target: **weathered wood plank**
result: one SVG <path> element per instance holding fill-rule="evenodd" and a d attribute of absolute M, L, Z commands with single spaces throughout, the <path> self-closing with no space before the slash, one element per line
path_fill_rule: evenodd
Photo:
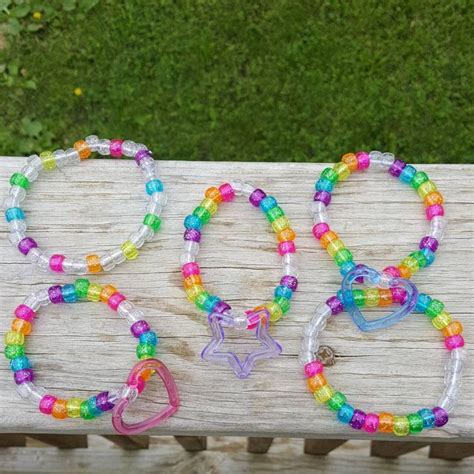
<path fill-rule="evenodd" d="M 115 444 L 123 449 L 129 450 L 146 449 L 149 447 L 149 436 L 142 436 L 144 435 L 136 436 L 112 435 L 103 435 L 103 437 Z"/>
<path fill-rule="evenodd" d="M 346 442 L 346 440 L 342 440 L 334 439 L 330 440 L 320 439 L 304 439 L 304 453 L 314 455 L 326 455 Z"/>
<path fill-rule="evenodd" d="M 79 435 L 69 434 L 65 435 L 59 434 L 28 434 L 27 436 L 36 440 L 61 449 L 86 448 L 88 447 L 88 442 L 87 435 Z"/>
<path fill-rule="evenodd" d="M 370 455 L 373 456 L 385 458 L 396 458 L 400 456 L 425 447 L 427 443 L 418 442 L 414 441 L 413 442 L 393 441 L 372 441 Z"/>
<path fill-rule="evenodd" d="M 455 461 L 461 460 L 468 457 L 474 456 L 474 443 L 462 443 L 444 442 L 442 443 L 434 443 L 430 446 L 429 457 L 434 458 Z"/>
<path fill-rule="evenodd" d="M 175 436 L 176 441 L 187 451 L 192 452 L 202 451 L 207 449 L 207 437 L 203 436 Z"/>
<path fill-rule="evenodd" d="M 92 277 L 97 283 L 112 283 L 141 308 L 161 338 L 158 354 L 174 374 L 181 392 L 182 407 L 176 416 L 150 433 L 195 436 L 218 434 L 264 437 L 291 436 L 328 439 L 367 438 L 364 433 L 351 430 L 336 421 L 333 413 L 316 404 L 307 391 L 297 360 L 302 328 L 315 306 L 336 291 L 341 279 L 335 266 L 311 235 L 311 219 L 307 211 L 315 179 L 325 164 L 267 163 L 209 163 L 163 162 L 159 164 L 170 201 L 163 215 L 163 227 L 156 240 L 144 247 L 138 260 L 121 265 L 109 273 Z M 205 317 L 184 298 L 178 264 L 183 218 L 196 206 L 208 186 L 239 178 L 257 184 L 277 197 L 296 230 L 301 263 L 300 286 L 287 316 L 271 329 L 284 348 L 280 358 L 259 363 L 249 380 L 237 380 L 226 368 L 207 365 L 198 357 L 209 336 Z M 386 410 L 404 414 L 435 402 L 443 387 L 443 367 L 446 356 L 441 339 L 426 319 L 416 315 L 385 331 L 366 334 L 357 331 L 345 314 L 329 324 L 323 342 L 336 350 L 337 363 L 326 371 L 331 384 L 346 394 L 351 402 L 366 411 Z M 122 242 L 141 220 L 144 204 L 143 182 L 132 161 L 91 160 L 78 166 L 46 175 L 34 184 L 24 205 L 31 233 L 45 249 L 81 256 L 91 251 L 101 252 Z M 121 385 L 134 361 L 135 345 L 124 322 L 102 305 L 83 303 L 66 307 L 49 307 L 39 315 L 27 351 L 37 371 L 37 382 L 59 396 L 87 396 Z M 334 192 L 330 220 L 358 261 L 380 268 L 388 264 L 396 263 L 416 248 L 427 227 L 417 194 L 375 170 L 351 178 Z M 281 274 L 273 235 L 263 216 L 243 200 L 223 206 L 202 237 L 200 263 L 207 288 L 242 310 L 269 299 Z M 444 301 L 448 310 L 463 322 L 467 335 L 474 334 L 473 300 L 473 191 L 474 166 L 423 166 L 446 197 L 450 227 L 434 265 L 414 277 L 420 289 Z M 113 434 L 109 414 L 92 421 L 70 420 L 58 421 L 45 416 L 15 393 L 7 363 L 0 364 L 0 431 L 25 433 L 29 432 Z M 32 291 L 51 284 L 71 281 L 67 276 L 37 273 L 7 241 L 5 224 L 0 229 L 0 305 L 4 313 L 0 321 L 1 334 L 10 326 L 11 311 Z M 462 399 L 447 426 L 408 438 L 407 441 L 474 440 L 472 387 L 474 371 L 472 363 L 465 373 Z M 23 159 L 0 158 L 0 196 L 6 193 L 9 175 L 23 167 Z M 138 418 L 154 413 L 152 384 L 138 404 L 146 413 L 131 409 Z M 383 434 L 369 439 L 388 439 Z"/>
<path fill-rule="evenodd" d="M 273 438 L 266 438 L 252 437 L 247 438 L 247 452 L 257 454 L 262 454 L 267 453 L 273 442 Z"/>

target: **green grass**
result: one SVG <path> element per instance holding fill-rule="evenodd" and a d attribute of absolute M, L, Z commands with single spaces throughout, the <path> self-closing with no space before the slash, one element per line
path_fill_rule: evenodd
<path fill-rule="evenodd" d="M 0 78 L 0 154 L 20 154 L 71 145 L 78 138 L 91 134 L 107 137 L 125 137 L 148 144 L 159 157 L 171 159 L 261 161 L 335 161 L 342 153 L 362 149 L 379 149 L 396 153 L 411 162 L 474 162 L 473 114 L 474 58 L 471 50 L 474 10 L 469 1 L 318 1 L 314 0 L 136 1 L 17 1 L 23 8 L 16 20 L 13 1 L 0 0 L 0 4 L 10 4 L 3 12 L 6 47 L 0 51 L 0 64 L 4 64 Z M 31 15 L 36 10 L 44 12 L 41 21 L 35 21 Z M 79 86 L 82 96 L 72 93 Z"/>

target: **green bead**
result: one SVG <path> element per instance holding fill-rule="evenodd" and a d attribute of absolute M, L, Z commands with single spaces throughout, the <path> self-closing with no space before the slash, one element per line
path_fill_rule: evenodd
<path fill-rule="evenodd" d="M 200 293 L 197 296 L 195 300 L 195 304 L 199 309 L 204 310 L 206 301 L 210 295 L 208 292 L 204 291 Z"/>
<path fill-rule="evenodd" d="M 426 266 L 427 262 L 427 260 L 425 256 L 422 251 L 418 251 L 411 253 L 409 256 L 415 259 L 418 263 L 419 268 L 423 268 Z"/>
<path fill-rule="evenodd" d="M 355 301 L 356 306 L 360 307 L 364 307 L 365 305 L 365 296 L 364 291 L 359 289 L 356 289 L 352 291 L 353 295 L 354 303 Z"/>
<path fill-rule="evenodd" d="M 425 172 L 419 171 L 413 176 L 411 183 L 410 183 L 412 187 L 416 190 L 420 187 L 419 186 L 425 182 L 429 181 L 429 178 Z"/>
<path fill-rule="evenodd" d="M 6 358 L 11 360 L 17 357 L 23 356 L 25 355 L 24 346 L 24 345 L 15 344 L 13 345 L 6 345 L 5 348 L 4 353 Z"/>
<path fill-rule="evenodd" d="M 92 411 L 88 400 L 81 402 L 80 409 L 80 417 L 86 420 L 91 420 L 95 418 L 95 417 Z"/>
<path fill-rule="evenodd" d="M 327 179 L 333 184 L 337 183 L 338 179 L 339 179 L 338 175 L 335 170 L 331 168 L 327 168 L 322 171 L 320 179 Z"/>
<path fill-rule="evenodd" d="M 274 297 L 273 302 L 279 305 L 282 310 L 283 315 L 284 314 L 287 313 L 290 308 L 290 300 L 282 296 L 279 297 L 275 298 Z"/>
<path fill-rule="evenodd" d="M 337 265 L 340 266 L 344 263 L 353 261 L 353 256 L 351 252 L 346 248 L 344 248 L 340 250 L 334 255 L 334 259 Z"/>
<path fill-rule="evenodd" d="M 160 227 L 161 223 L 161 219 L 157 216 L 153 214 L 146 214 L 144 218 L 143 224 L 149 226 L 155 233 Z"/>
<path fill-rule="evenodd" d="M 199 206 L 193 210 L 193 215 L 197 217 L 201 220 L 202 224 L 204 224 L 208 223 L 211 217 L 211 213 L 208 210 L 201 206 Z"/>
<path fill-rule="evenodd" d="M 422 431 L 423 427 L 423 419 L 419 414 L 415 413 L 416 414 L 411 414 L 407 415 L 407 418 L 409 422 L 409 425 L 410 433 L 417 433 Z"/>
<path fill-rule="evenodd" d="M 337 411 L 345 404 L 347 400 L 345 395 L 341 392 L 337 392 L 328 400 L 327 405 L 332 411 Z"/>
<path fill-rule="evenodd" d="M 78 298 L 85 298 L 87 297 L 90 284 L 90 280 L 83 278 L 79 279 L 77 279 L 74 284 L 76 292 Z"/>
<path fill-rule="evenodd" d="M 30 186 L 30 183 L 27 177 L 21 173 L 16 172 L 12 175 L 10 179 L 10 185 L 13 186 L 17 186 L 21 187 L 26 190 L 28 190 Z"/>
<path fill-rule="evenodd" d="M 437 316 L 442 312 L 444 308 L 444 304 L 440 301 L 435 299 L 433 299 L 428 306 L 425 312 L 426 315 L 431 319 L 435 318 Z"/>
<path fill-rule="evenodd" d="M 271 222 L 272 222 L 279 218 L 280 217 L 284 216 L 284 213 L 282 209 L 278 206 L 271 208 L 266 214 L 267 219 Z"/>
<path fill-rule="evenodd" d="M 154 357 L 156 353 L 156 346 L 150 343 L 139 343 L 137 347 L 136 352 L 138 359 L 142 360 L 144 359 L 148 359 Z"/>

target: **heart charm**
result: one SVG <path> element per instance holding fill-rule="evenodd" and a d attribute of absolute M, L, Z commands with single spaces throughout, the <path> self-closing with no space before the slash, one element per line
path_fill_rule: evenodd
<path fill-rule="evenodd" d="M 360 265 L 352 270 L 344 277 L 341 287 L 343 301 L 345 309 L 349 312 L 354 323 L 358 326 L 361 331 L 367 332 L 392 326 L 408 315 L 412 313 L 416 305 L 418 297 L 418 291 L 416 286 L 410 281 L 406 279 L 397 277 L 387 274 L 382 275 L 380 272 L 364 265 Z M 370 321 L 365 318 L 356 304 L 353 297 L 352 288 L 355 280 L 362 278 L 367 282 L 375 286 L 384 286 L 390 288 L 396 287 L 406 291 L 406 301 L 400 308 L 386 316 Z"/>

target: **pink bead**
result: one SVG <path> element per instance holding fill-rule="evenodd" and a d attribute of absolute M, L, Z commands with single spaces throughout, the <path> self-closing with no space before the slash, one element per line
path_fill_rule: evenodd
<path fill-rule="evenodd" d="M 110 156 L 120 158 L 122 155 L 122 146 L 123 140 L 118 139 L 114 139 L 110 141 Z"/>
<path fill-rule="evenodd" d="M 315 238 L 319 240 L 324 234 L 330 230 L 329 224 L 325 223 L 319 223 L 314 225 L 312 230 L 315 237 Z"/>
<path fill-rule="evenodd" d="M 278 252 L 280 256 L 282 256 L 289 253 L 295 253 L 296 249 L 295 245 L 293 241 L 283 241 L 285 242 L 280 242 L 278 246 Z"/>
<path fill-rule="evenodd" d="M 376 414 L 372 413 L 368 413 L 366 416 L 363 428 L 366 432 L 371 433 L 373 433 L 377 431 L 379 424 L 379 416 Z"/>
<path fill-rule="evenodd" d="M 29 307 L 23 304 L 21 304 L 15 309 L 14 313 L 17 318 L 22 319 L 26 321 L 32 321 L 36 315 L 36 313 Z"/>
<path fill-rule="evenodd" d="M 122 301 L 126 300 L 126 297 L 122 294 L 118 292 L 116 292 L 109 297 L 108 301 L 108 305 L 112 310 L 117 311 L 118 306 L 119 306 Z"/>
<path fill-rule="evenodd" d="M 398 278 L 402 276 L 401 275 L 400 271 L 397 267 L 391 266 L 389 266 L 383 269 L 383 272 L 388 273 L 394 277 L 394 278 Z"/>
<path fill-rule="evenodd" d="M 426 209 L 426 214 L 427 220 L 431 220 L 433 217 L 438 216 L 444 216 L 444 209 L 442 205 L 438 204 L 433 204 L 435 205 L 428 206 Z"/>
<path fill-rule="evenodd" d="M 445 338 L 445 344 L 446 348 L 450 351 L 456 348 L 463 347 L 464 345 L 464 340 L 462 336 L 458 334 L 459 335 L 455 335 Z"/>
<path fill-rule="evenodd" d="M 235 195 L 234 189 L 232 187 L 229 183 L 223 183 L 219 188 L 222 198 L 222 200 L 226 202 L 234 199 Z"/>
<path fill-rule="evenodd" d="M 56 402 L 57 398 L 51 395 L 44 395 L 40 401 L 39 406 L 39 410 L 44 414 L 51 414 L 53 409 L 54 403 Z"/>
<path fill-rule="evenodd" d="M 356 156 L 358 163 L 357 169 L 360 170 L 367 169 L 370 165 L 370 157 L 368 153 L 366 152 L 361 152 L 356 152 Z"/>
<path fill-rule="evenodd" d="M 192 275 L 198 275 L 200 274 L 200 270 L 199 265 L 195 262 L 189 262 L 182 267 L 182 274 L 184 278 L 186 278 Z"/>
<path fill-rule="evenodd" d="M 322 363 L 318 360 L 315 360 L 306 364 L 304 367 L 304 371 L 307 378 L 310 378 L 318 374 L 323 372 L 324 367 Z"/>
<path fill-rule="evenodd" d="M 60 254 L 55 254 L 50 257 L 49 265 L 51 270 L 55 272 L 62 273 L 64 272 L 63 267 L 63 263 L 65 259 L 65 256 Z"/>
<path fill-rule="evenodd" d="M 143 391 L 145 387 L 145 381 L 142 377 L 138 377 L 137 380 L 137 385 L 136 387 L 139 394 L 141 394 Z"/>
<path fill-rule="evenodd" d="M 392 294 L 392 299 L 393 303 L 399 303 L 403 305 L 406 302 L 407 298 L 407 293 L 405 289 L 399 287 L 395 287 L 390 289 Z"/>

